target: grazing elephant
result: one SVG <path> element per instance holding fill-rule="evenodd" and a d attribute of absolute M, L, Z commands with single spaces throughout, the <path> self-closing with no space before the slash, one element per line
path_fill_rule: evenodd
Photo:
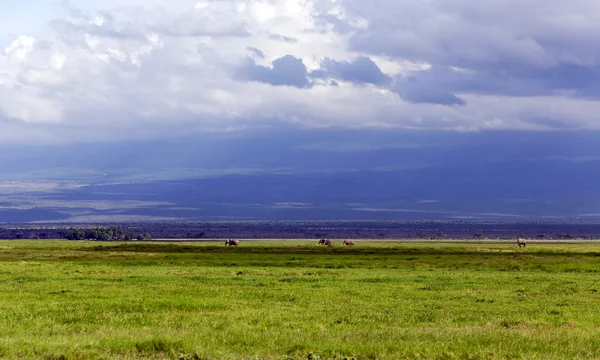
<path fill-rule="evenodd" d="M 522 246 L 525 247 L 526 245 L 526 240 L 524 239 L 518 238 L 517 240 L 517 244 L 520 248 Z"/>
<path fill-rule="evenodd" d="M 344 240 L 343 242 L 343 246 L 344 245 L 352 246 L 355 245 L 355 241 L 351 240 Z"/>
<path fill-rule="evenodd" d="M 229 239 L 225 240 L 225 245 L 234 246 L 238 246 L 239 244 L 239 240 L 233 239 Z"/>
<path fill-rule="evenodd" d="M 333 241 L 328 239 L 321 239 L 318 244 L 320 245 L 324 245 L 331 246 L 333 245 Z"/>

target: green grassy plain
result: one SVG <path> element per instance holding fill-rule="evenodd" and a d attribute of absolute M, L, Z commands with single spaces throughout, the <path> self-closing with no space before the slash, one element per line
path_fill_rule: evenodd
<path fill-rule="evenodd" d="M 376 242 L 358 241 L 356 246 L 343 248 L 338 240 L 333 248 L 317 247 L 316 242 L 290 241 L 241 242 L 239 248 L 222 246 L 222 242 L 174 244 L 43 241 L 0 241 L 0 357 L 19 359 L 135 359 L 140 358 L 211 359 L 600 359 L 600 244 L 531 244 L 521 250 L 514 244 L 467 244 Z"/>

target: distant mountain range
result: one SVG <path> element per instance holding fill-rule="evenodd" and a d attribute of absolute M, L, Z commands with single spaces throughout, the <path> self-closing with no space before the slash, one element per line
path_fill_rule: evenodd
<path fill-rule="evenodd" d="M 106 221 L 255 219 L 260 220 L 339 220 L 532 219 L 600 219 L 600 144 L 597 133 L 509 133 L 333 132 L 320 131 L 290 132 L 281 131 L 268 134 L 225 134 L 202 137 L 114 144 L 86 144 L 13 148 L 0 152 L 0 222 L 59 221 Z"/>

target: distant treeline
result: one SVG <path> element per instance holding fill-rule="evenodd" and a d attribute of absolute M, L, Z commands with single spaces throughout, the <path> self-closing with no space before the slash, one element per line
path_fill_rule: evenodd
<path fill-rule="evenodd" d="M 102 227 L 100 226 L 88 228 L 59 228 L 54 226 L 50 228 L 45 228 L 37 226 L 29 228 L 26 226 L 16 228 L 0 228 L 0 239 L 5 239 L 10 240 L 17 239 L 31 239 L 35 240 L 42 239 L 56 239 L 79 240 L 112 241 L 152 240 L 151 233 L 144 233 L 136 234 L 135 232 L 125 229 L 121 226 L 116 226 Z"/>
<path fill-rule="evenodd" d="M 112 226 L 107 228 L 98 227 L 90 229 L 80 229 L 69 231 L 64 234 L 64 238 L 68 240 L 86 240 L 109 241 L 115 241 L 150 240 L 152 239 L 151 234 L 148 233 L 136 235 L 133 231 L 126 230 L 121 227 Z"/>
<path fill-rule="evenodd" d="M 222 222 L 205 222 L 183 223 L 179 222 L 94 224 L 41 224 L 5 225 L 0 227 L 0 239 L 53 239 L 119 241 L 161 239 L 212 239 L 235 238 L 264 239 L 280 238 L 297 239 L 317 239 L 321 238 L 342 239 L 434 239 L 439 240 L 450 239 L 514 239 L 518 237 L 557 240 L 576 239 L 600 239 L 600 223 L 553 223 L 465 222 L 405 222 L 383 221 L 301 221 L 296 222 L 276 221 Z"/>

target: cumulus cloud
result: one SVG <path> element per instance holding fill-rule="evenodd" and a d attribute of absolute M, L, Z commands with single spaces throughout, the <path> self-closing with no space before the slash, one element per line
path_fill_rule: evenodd
<path fill-rule="evenodd" d="M 83 1 L 76 0 L 39 35 L 22 34 L 0 53 L 0 123 L 3 141 L 28 136 L 47 139 L 59 136 L 97 139 L 162 136 L 199 131 L 229 131 L 284 125 L 311 127 L 357 128 L 363 127 L 441 129 L 468 131 L 484 129 L 520 129 L 537 130 L 581 128 L 598 129 L 600 125 L 592 115 L 599 109 L 600 45 L 594 37 L 600 26 L 596 18 L 600 6 L 589 0 L 565 2 L 535 0 L 524 4 L 515 0 L 478 3 L 464 0 L 434 0 L 425 2 L 378 0 L 376 4 L 355 0 L 242 0 L 211 0 L 93 1 L 83 8 Z"/>
<path fill-rule="evenodd" d="M 391 82 L 391 77 L 383 73 L 374 61 L 368 57 L 364 56 L 359 56 L 353 61 L 337 61 L 333 59 L 325 58 L 321 63 L 321 68 L 311 73 L 311 77 L 322 78 L 329 78 L 342 80 L 357 84 L 373 84 L 386 85 Z"/>
<path fill-rule="evenodd" d="M 189 36 L 196 37 L 200 36 L 221 37 L 240 37 L 249 36 L 248 25 L 245 20 L 240 14 L 243 10 L 233 2 L 229 1 L 222 1 L 218 2 L 210 1 L 203 1 L 196 4 L 192 10 L 166 21 L 165 23 L 161 22 L 150 27 L 157 33 L 170 36 Z"/>
<path fill-rule="evenodd" d="M 237 69 L 237 77 L 243 80 L 260 82 L 277 86 L 292 86 L 302 88 L 309 86 L 307 69 L 302 60 L 291 55 L 286 55 L 280 58 L 275 59 L 270 67 L 257 65 L 253 59 L 249 58 L 246 61 L 241 67 Z"/>
<path fill-rule="evenodd" d="M 253 55 L 258 58 L 263 59 L 265 58 L 265 54 L 259 49 L 254 47 L 248 46 L 246 49 Z"/>
<path fill-rule="evenodd" d="M 600 30 L 597 14 L 600 6 L 591 0 L 579 0 L 568 2 L 535 0 L 524 3 L 516 0 L 475 2 L 462 0 L 435 0 L 426 2 L 386 1 L 386 6 L 371 6 L 367 3 L 350 0 L 343 0 L 346 13 L 342 18 L 348 16 L 360 18 L 367 25 L 360 27 L 354 26 L 349 43 L 350 50 L 370 54 L 383 55 L 431 65 L 433 69 L 410 77 L 421 85 L 419 92 L 424 88 L 429 89 L 447 99 L 455 98 L 450 93 L 478 93 L 507 95 L 536 96 L 569 92 L 571 96 L 598 97 L 598 72 L 597 67 L 600 62 L 600 47 L 593 34 Z M 331 23 L 334 29 L 342 19 L 336 18 Z M 412 91 L 410 84 L 404 80 L 407 94 Z M 462 71 L 453 71 L 456 67 Z"/>
<path fill-rule="evenodd" d="M 278 34 L 271 34 L 269 35 L 270 39 L 283 41 L 284 42 L 293 43 L 297 43 L 298 41 L 299 40 L 293 37 L 280 35 Z"/>

